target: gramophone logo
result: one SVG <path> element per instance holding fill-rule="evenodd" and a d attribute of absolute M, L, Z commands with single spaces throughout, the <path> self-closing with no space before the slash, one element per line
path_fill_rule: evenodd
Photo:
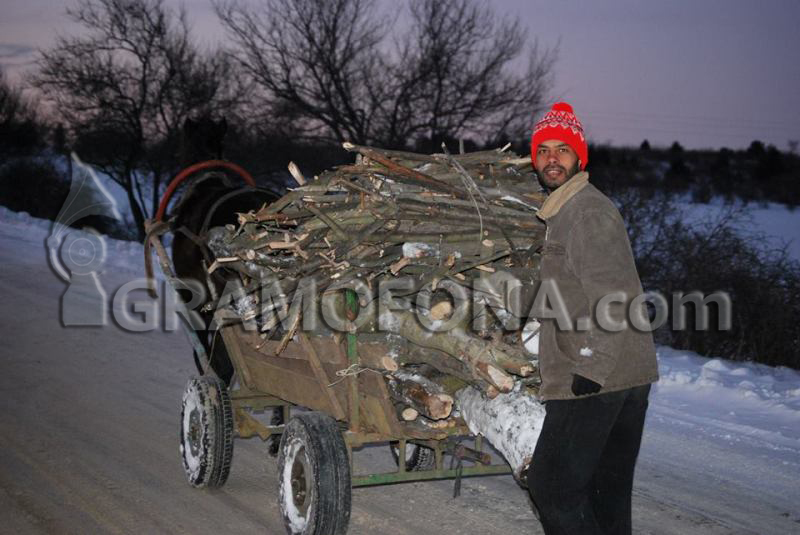
<path fill-rule="evenodd" d="M 102 326 L 107 324 L 108 314 L 108 298 L 98 276 L 102 272 L 107 256 L 106 238 L 90 226 L 79 229 L 70 226 L 89 216 L 103 216 L 122 221 L 116 202 L 99 180 L 91 167 L 85 164 L 73 153 L 74 170 L 69 195 L 52 227 L 50 235 L 46 240 L 49 263 L 54 272 L 69 285 L 61 299 L 61 321 L 64 326 Z"/>

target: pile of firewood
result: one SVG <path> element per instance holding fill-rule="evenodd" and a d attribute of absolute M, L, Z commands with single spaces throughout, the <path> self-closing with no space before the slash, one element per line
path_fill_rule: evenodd
<path fill-rule="evenodd" d="M 357 153 L 355 164 L 338 167 L 308 181 L 292 163 L 290 170 L 300 186 L 258 211 L 239 215 L 238 224 L 210 230 L 209 245 L 216 257 L 209 272 L 222 268 L 238 270 L 245 282 L 233 307 L 243 320 L 256 323 L 264 340 L 281 340 L 283 348 L 306 324 L 308 308 L 290 313 L 295 296 L 311 289 L 324 314 L 344 317 L 342 330 L 384 339 L 389 352 L 373 367 L 385 375 L 400 417 L 406 420 L 422 420 L 432 427 L 450 425 L 455 392 L 469 384 L 491 399 L 522 385 L 534 389 L 537 383 L 537 357 L 525 348 L 522 334 L 530 302 L 517 298 L 518 307 L 509 307 L 509 293 L 524 294 L 534 285 L 545 227 L 535 215 L 544 197 L 532 171 L 529 157 L 522 158 L 503 149 L 455 155 L 447 153 L 429 155 L 375 149 L 346 143 L 344 149 Z M 338 330 L 323 321 L 311 328 L 322 335 Z M 385 283 L 396 282 L 389 295 L 381 293 Z M 357 290 L 348 301 L 346 288 Z M 266 299 L 263 288 L 272 289 Z"/>

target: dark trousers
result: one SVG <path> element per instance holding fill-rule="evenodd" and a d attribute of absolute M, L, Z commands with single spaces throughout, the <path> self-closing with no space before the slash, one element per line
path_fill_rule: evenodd
<path fill-rule="evenodd" d="M 528 486 L 546 535 L 558 535 L 631 534 L 631 497 L 635 463 L 639 450 L 648 402 L 650 384 L 630 389 L 570 400 L 551 400 L 546 402 L 546 415 L 528 474 Z"/>

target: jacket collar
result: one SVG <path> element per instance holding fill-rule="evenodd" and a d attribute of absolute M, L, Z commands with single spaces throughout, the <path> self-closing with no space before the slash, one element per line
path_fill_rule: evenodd
<path fill-rule="evenodd" d="M 543 203 L 537 214 L 539 218 L 545 221 L 558 213 L 565 203 L 581 190 L 588 185 L 589 173 L 584 171 L 580 171 L 569 180 L 550 194 Z"/>

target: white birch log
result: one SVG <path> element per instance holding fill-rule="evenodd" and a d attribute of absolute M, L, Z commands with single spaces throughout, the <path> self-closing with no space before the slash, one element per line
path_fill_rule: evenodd
<path fill-rule="evenodd" d="M 456 403 L 462 417 L 473 434 L 484 436 L 504 457 L 510 465 L 517 480 L 524 483 L 524 475 L 527 471 L 540 434 L 545 415 L 545 406 L 532 395 L 520 389 L 519 385 L 510 392 L 500 394 L 493 399 L 489 399 L 475 387 L 466 387 L 456 393 Z"/>

